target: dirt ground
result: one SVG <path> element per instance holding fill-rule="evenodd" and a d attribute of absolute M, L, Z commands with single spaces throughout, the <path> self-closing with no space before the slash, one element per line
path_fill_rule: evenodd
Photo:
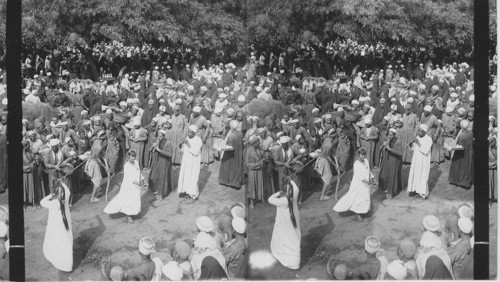
<path fill-rule="evenodd" d="M 385 194 L 373 190 L 371 210 L 363 222 L 358 222 L 353 214 L 344 214 L 340 215 L 332 210 L 336 202 L 334 195 L 327 201 L 319 201 L 321 185 L 317 183 L 308 188 L 304 195 L 303 204 L 299 207 L 300 213 L 302 237 L 301 246 L 301 268 L 297 270 L 289 270 L 276 261 L 272 266 L 258 269 L 249 267 L 249 274 L 251 279 L 258 280 L 326 279 L 326 264 L 331 257 L 348 262 L 345 263 L 352 266 L 356 262 L 366 260 L 364 250 L 364 240 L 369 235 L 375 235 L 381 240 L 383 249 L 387 258 L 391 260 L 396 258 L 396 246 L 404 238 L 411 238 L 417 243 L 423 233 L 422 220 L 425 215 L 433 214 L 439 218 L 443 227 L 446 216 L 452 212 L 456 212 L 458 206 L 464 202 L 473 203 L 473 188 L 467 190 L 450 186 L 447 181 L 450 162 L 446 162 L 437 167 L 432 167 L 429 180 L 431 192 L 429 199 L 421 203 L 415 203 L 415 197 L 409 197 L 405 190 L 392 200 L 386 199 Z M 255 209 L 249 212 L 250 223 L 248 227 L 249 244 L 251 248 L 251 252 L 269 253 L 276 209 L 273 205 L 265 207 L 259 204 Z M 496 277 L 497 267 L 497 207 L 495 203 L 490 210 L 490 278 Z M 347 192 L 352 176 L 352 172 L 342 178 L 339 188 L 339 198 Z M 409 167 L 403 170 L 402 180 L 406 182 L 409 171 Z M 373 170 L 376 175 L 379 170 Z M 405 182 L 402 187 L 407 187 Z"/>
<path fill-rule="evenodd" d="M 218 174 L 220 163 L 216 162 L 207 167 L 202 165 L 199 183 L 201 192 L 199 200 L 190 205 L 181 203 L 175 191 L 177 184 L 179 169 L 173 169 L 172 174 L 174 192 L 162 201 L 158 202 L 152 192 L 146 192 L 142 197 L 142 210 L 134 224 L 127 223 L 127 219 L 124 215 L 110 216 L 102 212 L 106 204 L 104 199 L 97 203 L 89 203 L 90 193 L 90 188 L 76 202 L 71 211 L 73 223 L 74 245 L 74 271 L 69 275 L 72 280 L 100 280 L 100 261 L 109 259 L 126 267 L 134 265 L 140 261 L 137 246 L 139 240 L 145 236 L 149 236 L 155 241 L 157 254 L 165 262 L 171 259 L 168 250 L 169 246 L 177 240 L 195 239 L 196 231 L 195 219 L 200 216 L 207 215 L 213 219 L 217 218 L 225 207 L 230 207 L 235 203 L 244 202 L 244 189 L 236 190 L 218 185 Z M 25 214 L 26 276 L 27 281 L 37 281 L 58 280 L 58 272 L 44 257 L 42 249 L 48 213 L 47 209 L 27 207 Z M 117 174 L 113 179 L 110 188 L 120 184 L 123 174 Z M 0 204 L 7 202 L 7 193 L 0 196 Z M 118 191 L 119 186 L 114 188 L 113 193 Z"/>

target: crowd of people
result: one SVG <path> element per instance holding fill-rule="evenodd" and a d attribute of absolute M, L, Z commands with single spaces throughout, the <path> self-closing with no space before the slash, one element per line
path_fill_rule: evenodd
<path fill-rule="evenodd" d="M 344 262 L 337 259 L 331 259 L 326 266 L 328 279 L 337 280 L 348 280 L 353 279 L 374 280 L 456 280 L 473 279 L 473 272 L 474 258 L 473 251 L 474 247 L 473 224 L 473 206 L 467 202 L 455 209 L 454 213 L 442 220 L 433 215 L 424 216 L 422 223 L 424 231 L 417 245 L 411 238 L 403 239 L 397 243 L 397 253 L 398 259 L 389 262 L 383 249 L 380 239 L 372 235 L 366 237 L 364 250 L 367 258 L 365 262 L 355 267 L 348 267 L 353 262 Z M 445 225 L 440 224 L 444 221 Z"/>
<path fill-rule="evenodd" d="M 248 63 L 241 67 L 231 63 L 199 65 L 191 49 L 180 52 L 149 47 L 128 47 L 114 42 L 93 47 L 93 55 L 98 57 L 101 81 L 90 81 L 90 65 L 78 50 L 70 49 L 33 60 L 28 57 L 23 65 L 25 70 L 23 135 L 24 191 L 26 205 L 39 205 L 45 197 L 60 198 L 62 184 L 68 188 L 67 205 L 71 207 L 74 194 L 92 188 L 90 203 L 102 199 L 103 182 L 123 170 L 124 178 L 118 194 L 106 207 L 105 213 L 126 213 L 130 222 L 141 211 L 140 192 L 149 188 L 160 201 L 171 196 L 174 188 L 184 204 L 193 204 L 201 196 L 198 182 L 201 166 L 220 162 L 218 182 L 229 189 L 245 188 L 251 210 L 259 204 L 282 205 L 280 198 L 287 198 L 287 208 L 294 198 L 300 207 L 303 191 L 318 183 L 322 185 L 320 200 L 329 200 L 333 183 L 353 168 L 354 174 L 349 192 L 334 206 L 336 211 L 353 210 L 361 221 L 370 206 L 369 188 L 376 184 L 391 200 L 404 190 L 424 200 L 429 197 L 428 177 L 431 166 L 450 161 L 449 184 L 468 189 L 473 185 L 473 164 L 472 135 L 474 116 L 474 95 L 473 68 L 466 63 L 445 62 L 436 66 L 428 61 L 433 57 L 424 50 L 391 49 L 391 56 L 375 56 L 360 63 L 344 53 L 353 49 L 361 58 L 377 52 L 385 54 L 383 45 L 346 48 L 341 41 L 327 46 L 332 58 L 339 56 L 351 67 L 338 67 L 339 75 L 328 79 L 322 77 L 321 61 L 313 50 L 305 50 L 309 59 L 298 59 L 287 52 L 267 58 L 252 50 Z M 490 173 L 496 175 L 496 118 L 490 115 Z M 6 148 L 6 98 L 0 110 L 0 148 Z M 402 187 L 401 168 L 411 164 L 408 187 Z M 47 103 L 52 110 L 40 116 L 31 113 Z M 491 201 L 496 200 L 496 178 L 490 178 Z M 496 101 L 496 80 L 485 95 Z M 374 179 L 369 170 L 377 167 L 381 169 L 378 179 Z M 171 176 L 171 169 L 180 169 L 176 185 Z M 294 219 L 292 228 L 300 232 L 300 222 Z M 0 155 L 0 170 L 7 170 L 6 163 Z M 363 70 L 350 76 L 344 74 L 353 70 Z M 150 171 L 146 178 L 143 174 L 144 168 Z M 2 174 L 0 186 L 8 174 Z"/>

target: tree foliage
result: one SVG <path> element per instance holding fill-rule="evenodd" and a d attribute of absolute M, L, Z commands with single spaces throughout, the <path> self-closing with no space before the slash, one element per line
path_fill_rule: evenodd
<path fill-rule="evenodd" d="M 105 40 L 116 40 L 127 44 L 140 45 L 144 43 L 165 43 L 172 47 L 187 46 L 195 49 L 208 48 L 227 48 L 232 49 L 243 48 L 245 34 L 242 19 L 242 6 L 233 0 L 213 0 L 207 1 L 177 0 L 26 0 L 23 3 L 23 42 L 27 47 L 46 48 L 63 45 L 74 45 L 83 46 Z"/>
<path fill-rule="evenodd" d="M 293 45 L 312 43 L 326 43 L 337 38 L 347 38 L 370 44 L 379 41 L 394 45 L 418 46 L 430 48 L 455 48 L 464 51 L 470 51 L 473 45 L 473 0 L 455 0 L 451 1 L 439 0 L 312 0 L 305 1 L 299 0 L 255 0 L 249 12 L 250 16 L 249 26 L 252 39 L 260 44 L 270 46 L 286 43 Z"/>
<path fill-rule="evenodd" d="M 367 43 L 379 41 L 394 45 L 420 46 L 434 48 L 456 49 L 465 52 L 471 51 L 473 44 L 473 0 L 266 0 L 59 0 L 23 0 L 23 42 L 27 48 L 50 48 L 71 44 L 86 45 L 105 40 L 116 40 L 129 44 L 156 43 L 171 46 L 188 46 L 195 49 L 226 50 L 244 50 L 248 41 L 263 46 L 279 46 L 284 47 L 307 43 L 324 43 L 337 38 L 348 38 Z M 490 41 L 496 42 L 496 1 L 490 0 Z M 6 0 L 0 0 L 0 37 L 5 37 L 5 12 Z"/>

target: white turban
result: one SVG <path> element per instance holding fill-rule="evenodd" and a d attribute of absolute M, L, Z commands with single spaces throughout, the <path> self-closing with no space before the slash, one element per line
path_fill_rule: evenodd
<path fill-rule="evenodd" d="M 422 124 L 418 127 L 425 132 L 429 131 L 428 130 L 428 126 L 424 124 Z"/>
<path fill-rule="evenodd" d="M 471 233 L 472 231 L 473 225 L 472 221 L 468 218 L 464 217 L 460 217 L 458 221 L 458 226 L 461 231 L 467 234 Z"/>
<path fill-rule="evenodd" d="M 429 112 L 433 111 L 432 110 L 432 106 L 428 105 L 427 104 L 424 108 L 424 111 Z"/>
<path fill-rule="evenodd" d="M 471 95 L 470 97 L 469 95 L 469 101 L 474 102 L 475 100 L 475 95 Z"/>
<path fill-rule="evenodd" d="M 393 128 L 391 128 L 390 127 L 389 132 L 393 132 L 395 135 L 397 132 L 397 130 Z"/>
<path fill-rule="evenodd" d="M 112 114 L 113 112 L 113 110 L 111 109 L 107 109 L 106 112 L 108 114 Z"/>
<path fill-rule="evenodd" d="M 216 250 L 216 244 L 215 240 L 212 236 L 207 233 L 203 232 L 199 232 L 197 236 L 194 243 L 195 248 L 198 248 L 203 250 L 208 249 Z"/>
<path fill-rule="evenodd" d="M 246 100 L 245 96 L 241 95 L 238 97 L 238 101 L 243 102 L 247 101 Z"/>
<path fill-rule="evenodd" d="M 429 231 L 425 231 L 421 238 L 420 242 L 420 246 L 425 247 L 434 248 L 438 248 L 438 249 L 442 247 L 442 243 L 440 238 L 435 234 Z"/>
<path fill-rule="evenodd" d="M 387 273 L 391 275 L 394 279 L 399 280 L 405 280 L 407 275 L 407 269 L 403 263 L 399 260 L 395 260 L 390 263 L 389 264 L 387 267 Z"/>
<path fill-rule="evenodd" d="M 189 130 L 195 133 L 198 131 L 198 127 L 194 125 L 190 125 L 188 128 L 188 130 Z"/>
<path fill-rule="evenodd" d="M 460 123 L 460 127 L 463 129 L 467 129 L 469 126 L 469 121 L 467 120 L 461 120 Z"/>
<path fill-rule="evenodd" d="M 155 245 L 152 239 L 148 237 L 143 237 L 139 242 L 139 252 L 144 255 L 148 255 L 154 252 Z"/>
<path fill-rule="evenodd" d="M 247 225 L 244 219 L 239 217 L 237 217 L 232 220 L 232 226 L 235 231 L 240 234 L 244 234 L 246 230 L 246 225 Z"/>
<path fill-rule="evenodd" d="M 197 106 L 193 107 L 192 111 L 198 113 L 202 112 L 201 111 L 201 107 Z"/>
<path fill-rule="evenodd" d="M 58 146 L 60 144 L 60 140 L 58 139 L 50 139 L 49 144 L 51 147 Z"/>
<path fill-rule="evenodd" d="M 174 281 L 179 281 L 183 278 L 184 274 L 176 261 L 171 261 L 162 267 L 162 271 L 163 273 L 169 280 Z"/>
<path fill-rule="evenodd" d="M 5 238 L 7 236 L 8 232 L 8 227 L 5 222 L 1 221 L 0 222 L 0 238 Z"/>
<path fill-rule="evenodd" d="M 368 253 L 373 254 L 377 252 L 380 248 L 381 244 L 380 240 L 377 237 L 373 236 L 368 236 L 365 241 L 365 249 Z"/>
<path fill-rule="evenodd" d="M 6 98 L 5 97 L 2 101 L 2 105 L 7 105 L 8 103 L 8 99 Z"/>
<path fill-rule="evenodd" d="M 288 143 L 290 141 L 290 137 L 286 136 L 283 136 L 279 137 L 279 143 L 281 144 Z"/>

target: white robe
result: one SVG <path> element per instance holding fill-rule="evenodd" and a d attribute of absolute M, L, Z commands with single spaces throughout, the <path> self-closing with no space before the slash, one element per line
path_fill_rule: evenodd
<path fill-rule="evenodd" d="M 277 207 L 274 227 L 270 247 L 272 253 L 281 264 L 290 269 L 299 269 L 300 265 L 301 242 L 300 218 L 297 201 L 299 190 L 296 184 L 291 180 L 291 184 L 293 188 L 293 209 L 297 227 L 294 227 L 291 218 L 287 198 L 285 197 L 277 198 L 279 192 L 272 195 L 268 200 L 269 203 Z"/>
<path fill-rule="evenodd" d="M 133 183 L 134 182 L 141 182 L 141 173 L 138 162 L 136 159 L 132 165 L 128 160 L 124 166 L 124 177 L 121 185 L 120 190 L 116 197 L 111 200 L 105 208 L 104 212 L 108 214 L 113 214 L 121 212 L 129 216 L 131 216 L 139 214 L 141 210 L 141 186 Z"/>
<path fill-rule="evenodd" d="M 72 221 L 69 206 L 70 190 L 63 184 L 65 192 L 65 197 L 64 201 L 65 205 L 65 212 L 68 223 L 69 230 L 66 230 L 63 220 L 60 207 L 60 203 L 58 199 L 51 200 L 52 195 L 47 196 L 41 200 L 40 205 L 49 211 L 48 215 L 47 226 L 43 246 L 43 252 L 48 261 L 56 268 L 61 271 L 70 272 L 73 268 L 73 244 Z"/>
<path fill-rule="evenodd" d="M 369 165 L 368 159 L 364 159 L 364 163 L 358 160 L 354 163 L 353 170 L 353 178 L 350 185 L 349 190 L 337 203 L 334 207 L 333 210 L 337 212 L 344 212 L 350 210 L 358 214 L 363 214 L 367 213 L 370 209 L 370 185 L 362 181 L 369 181 L 373 176 L 370 170 Z"/>
<path fill-rule="evenodd" d="M 428 186 L 428 181 L 430 169 L 431 153 L 431 149 L 433 142 L 431 137 L 427 135 L 423 137 L 417 137 L 421 145 L 422 146 L 418 146 L 415 142 L 412 145 L 413 154 L 409 176 L 407 193 L 414 192 L 427 197 L 429 191 Z"/>
<path fill-rule="evenodd" d="M 203 144 L 201 139 L 199 136 L 195 136 L 192 138 L 186 138 L 190 144 L 190 148 L 186 144 L 182 144 L 182 149 L 183 153 L 179 175 L 177 193 L 180 194 L 185 193 L 195 199 L 199 196 L 198 182 L 199 178 L 200 169 L 201 153 L 201 148 Z"/>

